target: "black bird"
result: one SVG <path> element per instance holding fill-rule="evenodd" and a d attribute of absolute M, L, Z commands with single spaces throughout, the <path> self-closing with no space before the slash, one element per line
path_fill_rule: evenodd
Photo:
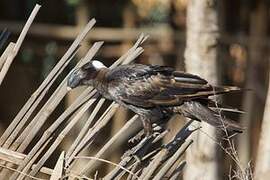
<path fill-rule="evenodd" d="M 121 65 L 113 69 L 110 69 L 105 66 L 99 61 L 94 60 L 73 71 L 68 78 L 68 87 L 73 88 L 83 85 L 93 86 L 100 94 L 106 98 L 114 101 L 140 115 L 146 135 L 150 135 L 152 132 L 152 123 L 158 120 L 167 119 L 177 113 L 189 118 L 199 121 L 204 121 L 215 127 L 220 128 L 226 127 L 228 131 L 237 132 L 242 132 L 242 128 L 235 122 L 225 118 L 220 119 L 217 112 L 212 110 L 207 106 L 212 102 L 208 97 L 213 95 L 227 93 L 241 90 L 236 87 L 225 87 L 227 86 L 217 87 L 211 86 L 207 81 L 196 75 L 191 74 L 179 71 L 176 71 L 172 68 L 164 66 L 135 64 Z"/>

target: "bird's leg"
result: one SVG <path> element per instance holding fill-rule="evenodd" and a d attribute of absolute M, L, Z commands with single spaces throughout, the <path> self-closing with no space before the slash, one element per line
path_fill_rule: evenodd
<path fill-rule="evenodd" d="M 153 133 L 152 124 L 150 119 L 143 117 L 141 117 L 141 122 L 142 120 L 144 130 L 144 134 L 148 137 L 152 135 Z"/>
<path fill-rule="evenodd" d="M 129 141 L 131 143 L 133 143 L 141 140 L 144 134 L 148 139 L 153 133 L 152 125 L 150 119 L 148 119 L 144 117 L 141 116 L 140 118 L 142 122 L 144 130 L 145 131 L 140 131 L 136 136 L 132 137 Z"/>

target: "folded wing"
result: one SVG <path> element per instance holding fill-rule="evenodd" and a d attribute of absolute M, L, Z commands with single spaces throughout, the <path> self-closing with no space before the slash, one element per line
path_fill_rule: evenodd
<path fill-rule="evenodd" d="M 151 66 L 134 64 L 130 65 L 121 66 L 111 71 L 108 77 L 109 91 L 113 96 L 117 98 L 116 101 L 119 100 L 125 103 L 146 108 L 157 106 L 173 106 L 182 104 L 184 101 L 196 99 L 207 98 L 212 95 L 230 92 L 233 91 L 238 91 L 241 89 L 234 87 L 213 87 L 209 85 L 207 81 L 195 75 L 179 71 L 175 71 L 171 68 L 163 66 Z"/>

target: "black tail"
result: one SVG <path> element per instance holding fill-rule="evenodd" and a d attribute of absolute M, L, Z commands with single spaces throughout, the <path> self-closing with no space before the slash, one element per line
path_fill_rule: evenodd
<path fill-rule="evenodd" d="M 223 129 L 225 128 L 229 131 L 231 131 L 239 133 L 243 132 L 243 128 L 236 122 L 233 121 L 226 118 L 221 118 L 217 116 L 218 114 L 207 107 L 198 102 L 194 101 L 188 101 L 190 102 L 186 102 L 182 105 L 178 107 L 175 107 L 174 111 L 192 119 L 193 119 L 206 122 L 211 125 L 215 127 Z"/>

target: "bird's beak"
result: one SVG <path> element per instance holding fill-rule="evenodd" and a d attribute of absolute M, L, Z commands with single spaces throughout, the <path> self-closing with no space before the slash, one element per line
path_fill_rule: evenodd
<path fill-rule="evenodd" d="M 72 88 L 68 86 L 67 87 L 67 91 L 70 91 Z"/>

